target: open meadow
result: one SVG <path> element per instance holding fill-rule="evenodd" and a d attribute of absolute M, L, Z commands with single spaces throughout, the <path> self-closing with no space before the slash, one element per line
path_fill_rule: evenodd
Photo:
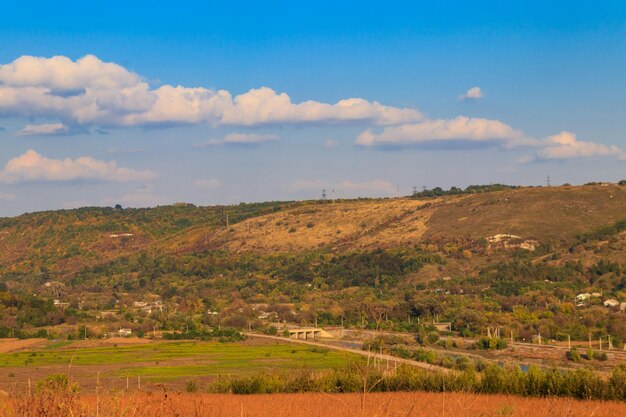
<path fill-rule="evenodd" d="M 359 357 L 350 354 L 317 347 L 293 345 L 271 341 L 253 340 L 226 343 L 195 341 L 153 341 L 142 339 L 117 339 L 113 340 L 51 341 L 40 340 L 35 344 L 21 344 L 17 341 L 0 341 L 0 346 L 7 345 L 4 353 L 0 353 L 0 389 L 7 391 L 25 391 L 29 383 L 33 384 L 51 374 L 67 374 L 73 382 L 78 384 L 83 392 L 93 392 L 98 379 L 101 387 L 108 389 L 144 388 L 153 387 L 157 384 L 166 384 L 171 388 L 182 388 L 188 380 L 193 380 L 200 385 L 219 377 L 242 376 L 269 371 L 285 371 L 302 369 L 319 370 L 329 370 L 342 368 Z M 14 346 L 15 350 L 7 352 L 9 345 Z"/>

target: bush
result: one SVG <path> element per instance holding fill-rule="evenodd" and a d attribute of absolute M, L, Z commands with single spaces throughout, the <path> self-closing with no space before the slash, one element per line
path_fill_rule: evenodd
<path fill-rule="evenodd" d="M 609 378 L 604 378 L 587 369 L 578 369 L 574 371 L 565 371 L 557 369 L 545 370 L 532 365 L 525 373 L 517 366 L 504 367 L 497 365 L 486 365 L 481 377 L 471 366 L 464 371 L 445 374 L 413 368 L 402 364 L 395 370 L 384 374 L 374 371 L 370 373 L 367 385 L 373 387 L 372 391 L 382 392 L 401 391 L 427 391 L 431 392 L 454 391 L 530 396 L 568 396 L 580 399 L 613 400 L 622 401 L 626 399 L 626 365 L 622 364 L 615 367 Z M 362 391 L 363 382 L 354 367 L 315 375 L 307 369 L 294 373 L 266 374 L 237 378 L 220 378 L 209 387 L 211 392 L 243 394 L 309 392 L 345 393 Z M 421 354 L 427 355 L 433 352 L 422 351 Z"/>
<path fill-rule="evenodd" d="M 263 333 L 270 335 L 274 335 L 274 336 L 278 334 L 278 329 L 274 326 L 270 326 L 262 330 Z"/>
<path fill-rule="evenodd" d="M 70 382 L 66 374 L 52 374 L 47 376 L 44 380 L 37 382 L 37 391 L 64 392 L 68 392 L 75 393 L 79 391 L 78 385 Z"/>
<path fill-rule="evenodd" d="M 198 384 L 196 380 L 188 380 L 185 386 L 185 391 L 189 393 L 196 393 L 198 390 Z"/>
<path fill-rule="evenodd" d="M 417 361 L 424 362 L 431 364 L 435 362 L 437 358 L 437 356 L 435 352 L 431 350 L 417 349 L 413 354 L 413 359 Z"/>
<path fill-rule="evenodd" d="M 486 337 L 478 340 L 476 344 L 476 347 L 483 350 L 498 350 L 505 349 L 508 345 L 506 339 L 493 337 L 491 338 Z"/>
<path fill-rule="evenodd" d="M 572 349 L 566 352 L 566 358 L 571 361 L 574 362 L 579 362 L 581 358 L 581 356 L 578 352 L 576 348 L 572 348 Z"/>

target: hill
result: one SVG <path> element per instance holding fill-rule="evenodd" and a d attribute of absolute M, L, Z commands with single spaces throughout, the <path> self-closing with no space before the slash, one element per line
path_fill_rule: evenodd
<path fill-rule="evenodd" d="M 229 206 L 201 207 L 185 204 L 145 209 L 90 208 L 32 213 L 13 218 L 0 219 L 0 266 L 6 272 L 40 265 L 48 270 L 73 272 L 82 267 L 143 250 L 171 253 L 189 252 L 208 249 L 223 249 L 236 253 L 261 253 L 294 252 L 324 249 L 340 252 L 361 249 L 404 247 L 426 242 L 470 240 L 476 242 L 501 234 L 517 236 L 521 239 L 553 244 L 570 242 L 578 234 L 626 218 L 626 187 L 615 185 L 592 185 L 594 186 L 521 188 L 474 194 L 415 199 L 361 200 L 331 202 L 278 202 Z"/>
<path fill-rule="evenodd" d="M 205 325 L 269 328 L 274 319 L 308 325 L 315 323 L 418 331 L 413 318 L 449 320 L 453 330 L 467 334 L 483 334 L 496 323 L 526 341 L 538 334 L 560 340 L 568 335 L 579 340 L 610 334 L 616 344 L 626 339 L 626 327 L 618 307 L 607 308 L 602 303 L 610 298 L 626 303 L 626 185 L 597 184 L 572 187 L 483 187 L 402 198 L 328 201 L 276 202 L 209 207 L 180 204 L 149 209 L 88 208 L 34 213 L 0 220 L 0 336 L 13 334 L 15 328 L 37 333 L 42 326 L 59 325 L 60 332 L 79 332 L 78 323 L 93 322 L 93 333 L 129 326 L 136 331 L 184 329 L 190 335 L 201 335 Z M 580 301 L 574 297 L 581 292 L 601 294 L 596 298 Z"/>

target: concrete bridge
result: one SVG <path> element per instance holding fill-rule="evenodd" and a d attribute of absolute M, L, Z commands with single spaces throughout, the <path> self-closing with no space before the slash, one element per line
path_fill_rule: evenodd
<path fill-rule="evenodd" d="M 324 339 L 334 338 L 331 334 L 324 330 L 319 328 L 298 328 L 296 329 L 289 329 L 289 334 L 290 338 L 294 339 L 309 340 L 314 340 L 319 338 Z"/>

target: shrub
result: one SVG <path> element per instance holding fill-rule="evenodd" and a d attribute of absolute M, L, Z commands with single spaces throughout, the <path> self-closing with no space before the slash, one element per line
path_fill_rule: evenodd
<path fill-rule="evenodd" d="M 576 348 L 572 348 L 572 349 L 566 352 L 566 358 L 571 361 L 574 362 L 579 362 L 581 358 L 581 356 L 578 352 Z"/>
<path fill-rule="evenodd" d="M 478 340 L 476 344 L 476 347 L 483 350 L 498 350 L 505 349 L 508 345 L 506 339 L 493 337 L 491 338 L 486 337 Z"/>
<path fill-rule="evenodd" d="M 198 384 L 196 380 L 188 380 L 185 386 L 185 391 L 189 393 L 194 393 L 198 391 Z"/>

